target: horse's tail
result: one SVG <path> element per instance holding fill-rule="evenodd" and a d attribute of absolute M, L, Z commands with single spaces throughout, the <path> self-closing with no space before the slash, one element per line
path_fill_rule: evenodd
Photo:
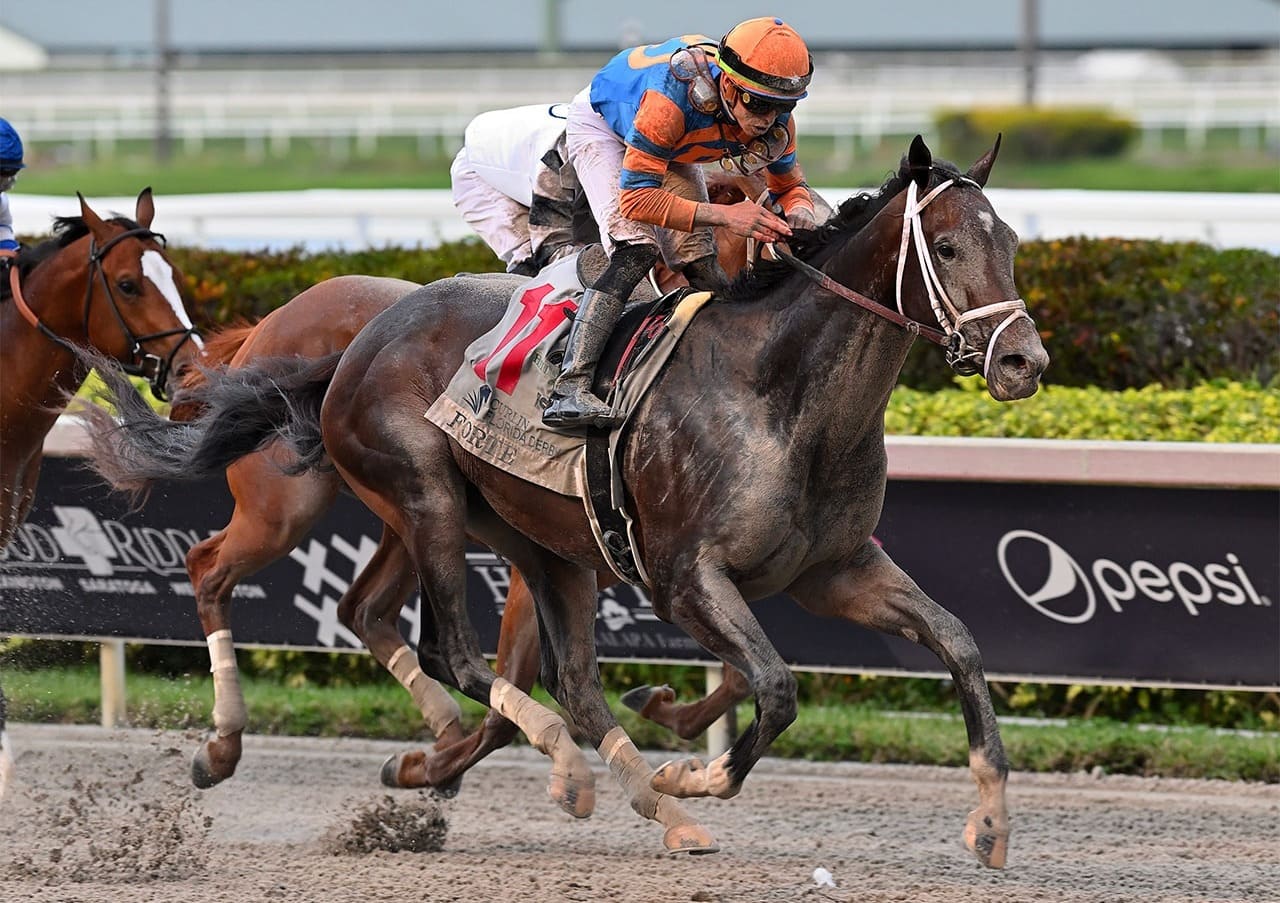
<path fill-rule="evenodd" d="M 117 410 L 114 416 L 104 408 L 86 404 L 79 414 L 87 422 L 89 442 L 87 464 L 113 487 L 141 497 L 159 480 L 195 481 L 219 475 L 233 462 L 279 440 L 286 442 L 299 459 L 286 472 L 301 473 L 321 465 L 325 458 L 320 429 L 320 407 L 342 353 L 337 352 L 320 359 L 277 358 L 260 360 L 249 366 L 207 371 L 203 383 L 181 391 L 174 400 L 200 412 L 188 422 L 177 422 L 160 417 L 140 395 L 115 363 L 95 355 L 84 355 L 86 364 L 97 370 L 106 387 L 106 400 Z"/>
<path fill-rule="evenodd" d="M 250 336 L 260 326 L 261 320 L 236 322 L 204 336 L 204 346 L 201 351 L 196 365 L 185 368 L 178 384 L 178 391 L 192 390 L 206 382 L 208 370 L 228 365 Z M 169 416 L 172 421 L 190 421 L 199 415 L 199 408 L 191 402 L 172 405 Z"/>

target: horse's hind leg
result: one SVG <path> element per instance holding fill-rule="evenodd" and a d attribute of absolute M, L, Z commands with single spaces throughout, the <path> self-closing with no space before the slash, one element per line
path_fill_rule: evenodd
<path fill-rule="evenodd" d="M 383 782 L 389 786 L 408 787 L 432 786 L 438 790 L 455 792 L 463 774 L 491 752 L 510 744 L 518 730 L 515 724 L 491 708 L 477 731 L 456 742 L 437 742 L 432 752 L 411 752 L 392 757 L 384 766 Z M 512 569 L 511 584 L 504 607 L 495 666 L 498 673 L 527 694 L 537 678 L 540 664 L 539 639 L 532 597 L 519 571 Z"/>
<path fill-rule="evenodd" d="M 668 852 L 711 853 L 720 849 L 711 834 L 685 811 L 678 801 L 652 788 L 654 773 L 608 707 L 600 683 L 594 638 L 597 603 L 596 575 L 547 554 L 537 567 L 525 570 L 536 599 L 543 630 L 544 682 L 572 717 L 576 726 L 592 743 L 628 795 L 633 811 L 665 827 L 663 842 Z"/>
<path fill-rule="evenodd" d="M 287 554 L 331 504 L 339 484 L 333 474 L 310 473 L 286 479 L 268 452 L 245 457 L 227 469 L 227 480 L 237 504 L 227 527 L 191 548 L 187 556 L 187 567 L 195 593 L 198 615 L 209 646 L 214 686 L 214 733 L 197 751 L 192 762 L 192 781 L 198 788 L 212 787 L 234 774 L 242 753 L 242 735 L 248 718 L 238 675 L 231 628 L 231 603 L 234 587 L 242 579 Z"/>
<path fill-rule="evenodd" d="M 750 696 L 750 686 L 745 676 L 735 668 L 725 665 L 724 680 L 712 693 L 693 703 L 680 704 L 675 702 L 675 692 L 668 686 L 655 687 L 647 685 L 635 688 L 623 695 L 621 702 L 636 711 L 643 717 L 667 728 L 683 739 L 691 740 L 701 735 L 718 719 L 735 706 Z"/>
<path fill-rule="evenodd" d="M 802 583 L 791 590 L 798 602 L 817 615 L 842 617 L 860 625 L 905 638 L 929 648 L 942 660 L 952 675 L 960 700 L 969 742 L 971 772 L 978 788 L 980 804 L 968 817 L 964 834 L 966 844 L 986 867 L 1003 868 L 1007 853 L 1009 823 L 1005 797 L 1008 765 L 982 667 L 979 651 L 968 629 L 959 619 L 932 600 L 873 543 L 867 543 L 851 566 L 825 580 Z"/>

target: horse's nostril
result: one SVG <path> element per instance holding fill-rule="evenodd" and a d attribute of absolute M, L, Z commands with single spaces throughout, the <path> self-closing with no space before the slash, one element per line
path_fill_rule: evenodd
<path fill-rule="evenodd" d="M 1007 354 L 1000 357 L 1000 366 L 1006 371 L 1015 373 L 1018 375 L 1024 375 L 1031 369 L 1031 365 L 1027 357 L 1021 354 Z"/>

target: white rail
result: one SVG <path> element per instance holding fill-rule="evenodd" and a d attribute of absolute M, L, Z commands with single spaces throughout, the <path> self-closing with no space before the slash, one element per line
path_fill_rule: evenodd
<path fill-rule="evenodd" d="M 453 208 L 449 192 L 442 190 L 318 190 L 157 197 L 157 226 L 173 243 L 234 249 L 277 248 L 300 244 L 312 250 L 335 246 L 349 250 L 386 245 L 431 246 L 473 234 Z M 997 211 L 1025 240 L 1061 238 L 1075 235 L 1173 240 L 1199 240 L 1221 247 L 1254 247 L 1280 253 L 1280 194 L 1240 194 L 1193 192 L 1127 192 L 991 189 L 988 193 Z M 47 230 L 51 217 L 78 214 L 75 198 L 23 194 L 19 190 L 9 195 L 18 232 L 29 235 Z M 135 199 L 128 197 L 90 198 L 96 209 L 132 213 Z M 849 188 L 819 188 L 824 197 L 835 203 L 857 190 Z"/>

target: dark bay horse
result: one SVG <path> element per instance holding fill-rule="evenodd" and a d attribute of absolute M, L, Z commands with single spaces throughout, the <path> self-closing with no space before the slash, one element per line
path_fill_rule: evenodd
<path fill-rule="evenodd" d="M 149 187 L 138 195 L 134 219 L 119 217 L 104 220 L 80 197 L 81 216 L 56 219 L 52 239 L 21 251 L 11 264 L 6 284 L 0 287 L 0 481 L 0 550 L 6 546 L 33 504 L 43 452 L 43 441 L 85 373 L 77 360 L 74 346 L 88 346 L 125 365 L 127 372 L 148 377 L 155 394 L 164 397 L 168 375 L 194 356 L 200 343 L 180 296 L 181 275 L 166 257 L 162 236 L 150 230 L 156 208 Z M 3 791 L 10 760 L 3 741 L 4 701 L 0 690 L 0 795 Z"/>
<path fill-rule="evenodd" d="M 239 581 L 286 555 L 325 513 L 343 482 L 329 469 L 291 475 L 284 472 L 296 459 L 282 442 L 231 463 L 225 475 L 236 505 L 226 527 L 191 548 L 186 562 L 194 590 L 198 613 L 214 664 L 214 732 L 197 751 L 192 764 L 193 783 L 206 789 L 232 776 L 240 760 L 247 713 L 235 663 L 231 624 L 232 593 Z M 437 740 L 434 752 L 413 751 L 391 758 L 382 771 L 385 784 L 401 787 L 432 786 L 451 793 L 468 767 L 513 739 L 516 728 L 498 714 L 485 719 L 479 730 L 464 738 L 458 720 L 460 713 L 452 698 L 421 672 L 397 628 L 398 613 L 415 582 L 407 553 L 394 533 L 385 530 L 373 557 L 339 602 L 338 618 L 410 692 Z M 318 358 L 345 348 L 367 322 L 417 286 L 402 280 L 368 276 L 340 276 L 312 286 L 253 325 L 229 326 L 210 335 L 198 369 L 189 370 L 184 386 L 200 385 L 206 368 L 224 365 L 236 367 L 275 357 Z M 538 637 L 532 598 L 518 571 L 513 571 L 499 639 L 497 671 L 518 687 L 529 691 L 539 671 Z M 747 695 L 746 682 L 729 668 L 723 688 L 707 699 L 682 707 L 660 691 L 648 692 L 638 710 L 689 740 Z M 730 204 L 762 196 L 763 178 L 708 172 L 711 203 Z M 756 258 L 746 239 L 718 229 L 717 245 L 723 268 L 733 277 Z M 685 283 L 680 275 L 661 267 L 654 278 L 665 291 Z M 199 412 L 178 402 L 170 418 L 184 421 Z M 815 195 L 818 213 L 829 216 L 831 209 Z"/>
<path fill-rule="evenodd" d="M 625 502 L 639 525 L 639 554 L 648 575 L 655 610 L 747 677 L 758 716 L 727 753 L 706 765 L 692 759 L 651 770 L 612 716 L 600 688 L 594 645 L 597 575 L 606 568 L 579 501 L 540 489 L 472 458 L 441 431 L 422 426 L 422 414 L 450 380 L 470 342 L 499 322 L 512 289 L 507 280 L 453 277 L 412 293 L 372 321 L 341 356 L 318 362 L 276 362 L 223 373 L 206 385 L 200 402 L 209 406 L 190 430 L 162 432 L 132 423 L 100 438 L 98 458 L 151 451 L 151 473 L 185 477 L 216 468 L 285 430 L 306 460 L 319 460 L 322 448 L 349 486 L 404 541 L 429 607 L 418 651 L 422 669 L 513 720 L 552 761 L 549 793 L 567 812 L 584 818 L 594 806 L 594 777 L 561 719 L 487 668 L 465 610 L 465 536 L 474 534 L 513 562 L 528 579 L 541 627 L 543 681 L 600 753 L 641 814 L 664 825 L 668 850 L 711 851 L 715 841 L 678 805 L 677 797 L 736 795 L 749 771 L 796 715 L 795 681 L 745 602 L 783 591 L 809 610 L 905 637 L 936 652 L 952 674 L 961 698 L 979 804 L 966 821 L 965 842 L 986 866 L 1002 867 L 1007 853 L 1006 760 L 976 647 L 965 625 L 927 596 L 870 540 L 885 494 L 884 410 L 908 350 L 917 333 L 948 343 L 948 359 L 959 373 L 984 372 L 989 394 L 1001 401 L 1033 395 L 1048 357 L 1013 284 L 1014 235 L 982 193 L 999 144 L 964 173 L 932 156 L 918 136 L 899 170 L 877 194 L 850 199 L 824 228 L 797 238 L 796 257 L 758 271 L 696 317 L 653 390 L 632 416 L 621 446 Z"/>

